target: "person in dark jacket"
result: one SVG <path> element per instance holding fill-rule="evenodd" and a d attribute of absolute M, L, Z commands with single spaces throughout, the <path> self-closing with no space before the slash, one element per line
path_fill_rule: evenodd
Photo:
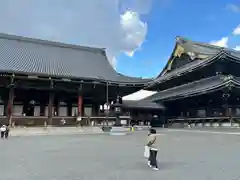
<path fill-rule="evenodd" d="M 8 124 L 6 127 L 5 136 L 5 138 L 8 139 L 10 129 Z"/>
<path fill-rule="evenodd" d="M 150 168 L 151 166 L 154 170 L 158 170 L 157 158 L 157 154 L 158 150 L 156 146 L 156 142 L 157 138 L 156 130 L 154 129 L 150 129 L 150 134 L 148 136 L 148 141 L 147 145 L 149 148 L 149 155 L 148 164 Z"/>

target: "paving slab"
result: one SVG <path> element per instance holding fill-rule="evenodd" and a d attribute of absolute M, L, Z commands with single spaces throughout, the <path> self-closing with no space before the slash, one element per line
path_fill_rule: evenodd
<path fill-rule="evenodd" d="M 31 127 L 29 128 L 12 128 L 10 132 L 10 136 L 28 136 L 47 135 L 55 135 L 80 134 L 98 134 L 103 133 L 102 129 L 99 127 L 50 127 L 46 128 L 42 127 Z"/>
<path fill-rule="evenodd" d="M 144 146 L 147 136 L 147 132 L 137 132 L 124 136 L 111 136 L 106 134 L 98 135 L 73 135 L 39 136 L 11 137 L 7 140 L 0 140 L 1 151 L 0 156 L 0 171 L 1 179 L 6 180 L 40 180 L 44 179 L 51 180 L 64 180 L 68 179 L 75 180 L 159 180 L 161 179 L 168 180 L 240 180 L 239 168 L 240 162 L 238 157 L 240 146 L 240 136 L 234 135 L 229 135 L 205 133 L 195 133 L 180 131 L 168 131 L 160 129 L 157 131 L 160 135 L 156 144 L 160 147 L 158 158 L 160 169 L 159 171 L 154 171 L 147 166 L 146 160 L 143 156 Z"/>

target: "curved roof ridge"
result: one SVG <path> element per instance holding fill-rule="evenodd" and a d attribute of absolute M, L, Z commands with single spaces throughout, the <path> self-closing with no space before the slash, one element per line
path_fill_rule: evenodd
<path fill-rule="evenodd" d="M 191 84 L 195 84 L 208 80 L 212 79 L 211 80 L 216 78 L 217 80 L 217 78 L 222 79 L 222 77 L 224 81 L 224 78 L 229 77 L 226 75 L 215 75 L 217 76 L 213 76 L 201 79 L 196 81 L 190 82 L 177 86 L 167 89 L 166 89 L 162 91 L 159 92 L 164 92 L 170 90 L 178 89 L 179 87 L 183 87 L 188 85 Z"/>
<path fill-rule="evenodd" d="M 183 40 L 186 41 L 191 42 L 195 44 L 204 46 L 217 49 L 227 49 L 227 48 L 214 45 L 213 45 L 209 43 L 200 42 L 189 39 L 185 37 L 179 36 L 177 36 L 176 39 L 178 38 Z"/>
<path fill-rule="evenodd" d="M 103 54 L 105 60 L 107 61 L 108 67 L 109 68 L 118 76 L 120 76 L 127 79 L 132 80 L 134 80 L 135 78 L 136 82 L 136 83 L 140 81 L 142 81 L 146 83 L 152 80 L 153 79 L 138 77 L 128 76 L 118 72 L 113 68 L 109 62 L 108 57 L 107 59 L 106 51 L 104 51 Z M 109 79 L 108 81 L 110 82 Z"/>
<path fill-rule="evenodd" d="M 31 38 L 0 33 L 0 71 L 5 72 L 9 72 L 29 74 L 29 73 L 49 76 L 54 77 L 64 77 L 81 79 L 98 79 L 107 81 L 112 83 L 135 84 L 144 84 L 148 82 L 148 79 L 136 78 L 122 75 L 117 72 L 111 65 L 108 60 L 105 49 L 99 48 L 94 48 L 67 44 Z"/>
<path fill-rule="evenodd" d="M 169 57 L 168 61 L 162 70 L 157 77 L 160 77 L 164 75 L 168 66 L 169 63 L 172 59 L 178 45 L 184 43 L 190 43 L 194 45 L 201 46 L 205 48 L 213 49 L 217 51 L 213 54 L 218 54 L 222 51 L 229 53 L 230 52 L 239 54 L 239 58 L 238 56 L 235 56 L 235 57 L 239 59 L 240 57 L 240 52 L 230 48 L 222 47 L 214 45 L 207 43 L 194 41 L 185 37 L 180 36 L 176 36 L 175 39 L 175 45 L 170 57 Z M 214 55 L 210 53 L 209 56 L 214 56 Z M 231 55 L 233 56 L 235 55 Z"/>
<path fill-rule="evenodd" d="M 88 51 L 94 51 L 105 52 L 105 48 L 101 48 L 88 46 L 84 46 L 65 43 L 57 41 L 47 40 L 45 40 L 37 38 L 28 37 L 22 36 L 11 34 L 4 33 L 0 33 L 0 38 L 3 39 L 13 40 L 22 41 L 30 43 L 40 44 L 52 46 L 66 48 L 76 49 Z"/>
<path fill-rule="evenodd" d="M 240 55 L 240 51 L 238 51 L 234 49 L 226 47 L 223 47 L 215 45 L 209 43 L 196 41 L 189 39 L 185 37 L 179 36 L 177 36 L 176 39 L 179 38 L 181 41 L 181 39 L 185 41 L 191 42 L 197 45 L 203 46 L 216 49 L 222 50 L 228 52 L 228 51 L 235 52 L 239 53 Z"/>
<path fill-rule="evenodd" d="M 202 62 L 202 64 L 207 62 L 218 57 L 219 56 L 220 56 L 224 53 L 226 52 L 224 51 L 219 51 L 218 53 L 213 56 L 211 56 L 207 59 L 204 61 L 201 60 L 197 61 L 193 61 L 189 63 L 182 66 L 181 67 L 181 68 L 185 68 L 186 66 L 186 69 L 190 69 L 188 68 L 190 64 L 195 65 L 201 64 Z M 165 75 L 167 76 L 160 76 L 153 80 L 155 82 L 160 82 L 156 79 L 166 78 L 164 77 L 169 76 L 171 77 L 171 75 L 177 73 L 175 72 L 179 70 L 179 68 L 177 69 L 175 69 L 167 74 Z"/>
<path fill-rule="evenodd" d="M 168 96 L 175 96 L 176 94 L 182 94 L 182 95 L 186 93 L 186 88 L 189 87 L 187 88 L 191 87 L 193 89 L 191 90 L 192 94 L 193 94 L 199 90 L 196 89 L 198 85 L 198 87 L 203 90 L 209 90 L 209 89 L 218 87 L 230 83 L 238 84 L 235 80 L 235 78 L 230 78 L 229 75 L 215 75 L 217 76 L 213 76 L 206 78 L 193 82 L 188 83 L 178 86 L 161 91 L 153 95 L 146 98 L 147 100 L 156 101 L 158 97 L 165 99 L 164 98 L 164 93 L 168 93 L 167 97 Z M 204 84 L 208 84 L 209 87 L 207 87 L 203 88 Z M 175 95 L 173 95 L 174 93 Z"/>

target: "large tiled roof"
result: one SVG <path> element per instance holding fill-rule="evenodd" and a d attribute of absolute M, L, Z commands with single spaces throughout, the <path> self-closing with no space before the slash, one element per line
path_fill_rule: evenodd
<path fill-rule="evenodd" d="M 148 89 L 155 85 L 160 83 L 171 79 L 194 70 L 197 68 L 205 66 L 206 64 L 214 62 L 219 57 L 223 55 L 224 55 L 230 58 L 224 58 L 227 60 L 234 60 L 234 59 L 240 63 L 240 52 L 231 49 L 225 48 L 220 47 L 208 44 L 196 42 L 180 38 L 182 41 L 185 51 L 190 52 L 194 52 L 194 53 L 203 55 L 207 58 L 203 59 L 199 59 L 197 58 L 188 63 L 170 71 L 164 74 L 163 72 L 165 72 L 167 68 L 167 66 L 171 60 L 172 56 L 169 60 L 167 64 L 163 70 L 158 77 L 153 80 L 153 81 L 149 82 L 149 86 L 145 89 Z M 180 43 L 178 42 L 177 41 L 176 46 Z"/>
<path fill-rule="evenodd" d="M 0 72 L 8 72 L 30 74 L 46 76 L 54 76 L 66 78 L 93 79 L 99 79 L 112 82 L 121 83 L 145 83 L 149 81 L 149 79 L 136 78 L 132 77 L 125 76 L 116 72 L 109 63 L 106 56 L 104 49 L 78 46 L 36 39 L 27 38 L 18 36 L 3 34 L 0 33 Z"/>
<path fill-rule="evenodd" d="M 211 44 L 199 42 L 193 41 L 186 38 L 181 37 L 177 37 L 175 47 L 171 56 L 169 60 L 169 62 L 171 61 L 179 46 L 181 46 L 186 53 L 193 53 L 199 56 L 200 56 L 204 57 L 208 59 L 217 54 L 221 51 L 225 51 L 227 53 L 232 55 L 237 58 L 240 58 L 240 52 L 235 50 L 218 46 L 216 46 Z M 158 77 L 162 76 L 164 71 L 166 70 L 168 64 L 168 62 L 166 66 L 163 70 Z M 197 57 L 196 59 L 198 59 Z"/>
<path fill-rule="evenodd" d="M 201 80 L 193 82 L 179 86 L 165 90 L 159 92 L 153 95 L 146 98 L 144 99 L 147 101 L 163 101 L 171 99 L 176 99 L 183 98 L 187 96 L 192 96 L 202 93 L 210 92 L 210 91 L 225 87 L 225 85 L 231 84 L 232 83 L 238 85 L 240 85 L 240 78 L 229 76 L 217 75 L 219 76 L 208 77 L 210 78 L 205 78 Z"/>

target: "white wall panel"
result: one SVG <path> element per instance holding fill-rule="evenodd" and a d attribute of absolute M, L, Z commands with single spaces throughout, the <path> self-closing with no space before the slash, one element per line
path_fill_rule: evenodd
<path fill-rule="evenodd" d="M 67 107 L 60 107 L 59 110 L 59 116 L 67 116 Z"/>
<path fill-rule="evenodd" d="M 4 105 L 0 105 L 0 116 L 3 116 L 4 114 Z"/>
<path fill-rule="evenodd" d="M 13 116 L 22 116 L 22 114 L 23 106 L 21 105 L 13 105 L 13 114 L 12 112 Z"/>
<path fill-rule="evenodd" d="M 72 107 L 72 116 L 73 116 L 77 115 L 78 109 L 77 107 Z"/>
<path fill-rule="evenodd" d="M 93 116 L 92 115 L 92 107 L 84 107 L 84 115 L 88 116 L 89 117 Z"/>
<path fill-rule="evenodd" d="M 40 116 L 40 106 L 35 106 L 34 109 L 34 116 Z"/>

